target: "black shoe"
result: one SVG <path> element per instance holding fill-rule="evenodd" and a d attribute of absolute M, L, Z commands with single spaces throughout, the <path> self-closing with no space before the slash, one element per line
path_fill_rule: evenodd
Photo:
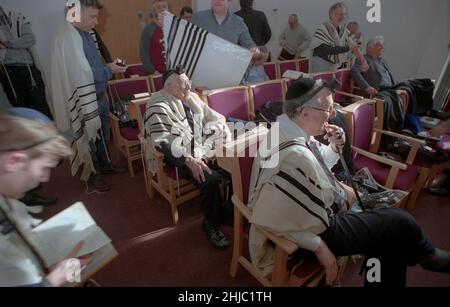
<path fill-rule="evenodd" d="M 22 202 L 31 207 L 38 206 L 48 206 L 56 203 L 57 202 L 57 198 L 55 197 L 45 197 L 37 195 L 38 194 L 33 193 L 30 198 L 22 199 Z"/>
<path fill-rule="evenodd" d="M 427 188 L 426 191 L 428 193 L 437 196 L 445 197 L 449 197 L 450 195 L 450 191 L 445 188 L 441 187 L 435 187 L 433 188 Z"/>
<path fill-rule="evenodd" d="M 223 250 L 227 249 L 230 243 L 223 233 L 222 231 L 218 226 L 204 218 L 202 226 L 206 234 L 209 241 L 212 245 L 218 249 Z"/>

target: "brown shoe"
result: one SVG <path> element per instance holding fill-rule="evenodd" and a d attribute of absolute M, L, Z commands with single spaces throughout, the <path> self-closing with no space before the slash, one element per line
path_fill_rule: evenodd
<path fill-rule="evenodd" d="M 98 193 L 98 194 L 106 192 L 110 190 L 109 184 L 108 186 L 106 183 L 106 182 L 100 179 L 95 182 L 96 183 L 87 182 L 87 187 L 85 191 L 86 194 L 89 195 L 96 193 Z"/>

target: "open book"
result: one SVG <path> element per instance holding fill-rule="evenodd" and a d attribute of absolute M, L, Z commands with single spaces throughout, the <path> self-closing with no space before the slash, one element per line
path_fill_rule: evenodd
<path fill-rule="evenodd" d="M 89 254 L 94 253 L 94 258 L 81 273 L 81 281 L 84 282 L 119 254 L 117 252 L 111 243 L 111 239 L 97 225 L 83 204 L 78 202 L 49 219 L 44 222 L 32 230 L 33 234 L 30 239 L 30 243 L 34 245 L 37 251 L 44 260 L 46 267 L 50 267 L 66 258 L 80 240 L 85 242 L 77 257 Z"/>

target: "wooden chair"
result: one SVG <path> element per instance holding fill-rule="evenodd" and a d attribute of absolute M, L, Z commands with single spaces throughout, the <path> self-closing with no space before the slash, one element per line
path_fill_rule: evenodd
<path fill-rule="evenodd" d="M 289 274 L 289 256 L 298 250 L 298 246 L 293 242 L 283 237 L 277 236 L 270 232 L 258 227 L 258 229 L 274 243 L 275 247 L 275 255 L 273 271 L 270 276 L 262 276 L 253 266 L 244 247 L 248 245 L 248 231 L 249 221 L 251 217 L 251 211 L 247 206 L 248 195 L 253 161 L 257 148 L 257 144 L 261 137 L 261 133 L 256 133 L 247 138 L 247 141 L 238 140 L 225 146 L 225 151 L 236 153 L 232 156 L 228 155 L 217 159 L 220 167 L 227 171 L 232 175 L 233 192 L 232 200 L 234 205 L 234 236 L 233 255 L 230 268 L 230 273 L 232 277 L 236 277 L 240 265 L 243 267 L 259 281 L 264 287 L 277 286 L 314 286 L 319 283 L 324 274 L 322 269 L 317 260 L 307 260 L 295 270 L 295 274 Z M 243 141 L 246 146 L 239 146 Z M 262 134 L 267 133 L 263 131 Z"/>
<path fill-rule="evenodd" d="M 250 102 L 252 113 L 250 113 L 250 119 L 253 120 L 255 119 L 255 112 L 264 106 L 266 102 L 273 101 L 279 101 L 281 102 L 285 100 L 286 86 L 286 81 L 282 79 L 278 80 L 272 80 L 249 86 L 250 92 Z"/>
<path fill-rule="evenodd" d="M 138 140 L 139 129 L 130 127 L 120 127 L 120 121 L 115 114 L 110 113 L 110 117 L 113 140 L 117 152 L 121 153 L 126 157 L 130 177 L 134 178 L 133 162 L 141 159 L 141 151 L 139 139 Z M 133 94 L 146 93 L 150 93 L 150 86 L 146 77 L 139 77 L 135 78 L 130 78 L 110 81 L 108 84 L 108 96 L 110 103 L 114 100 L 119 99 L 130 99 Z"/>
<path fill-rule="evenodd" d="M 382 130 L 383 124 L 384 105 L 382 100 L 377 100 L 365 99 L 361 101 L 348 106 L 343 109 L 351 135 L 352 144 L 352 148 L 355 155 L 354 160 L 355 169 L 358 170 L 364 167 L 368 167 L 376 181 L 390 189 L 398 189 L 410 192 L 409 197 L 398 206 L 404 207 L 407 200 L 407 207 L 413 206 L 428 176 L 428 170 L 412 165 L 418 149 L 425 142 L 402 135 L 393 132 Z M 401 138 L 411 142 L 413 144 L 405 164 L 378 155 L 380 150 L 381 136 L 386 135 Z"/>
<path fill-rule="evenodd" d="M 212 109 L 221 114 L 226 118 L 230 118 L 230 117 L 246 121 L 251 119 L 250 113 L 251 114 L 255 113 L 250 103 L 249 88 L 246 86 L 237 86 L 233 87 L 204 91 L 201 97 L 208 105 Z"/>
<path fill-rule="evenodd" d="M 172 222 L 175 226 L 179 221 L 178 206 L 185 203 L 190 200 L 199 196 L 200 192 L 190 181 L 179 178 L 177 169 L 172 168 L 164 164 L 164 156 L 161 152 L 157 151 L 151 143 L 141 133 L 139 136 L 142 152 L 142 158 L 144 166 L 147 194 L 151 200 L 155 195 L 155 191 L 159 192 L 168 202 L 170 206 Z M 134 101 L 130 105 L 130 115 L 137 120 L 141 131 L 145 131 L 143 119 L 146 111 L 146 105 L 151 99 L 143 99 Z"/>
<path fill-rule="evenodd" d="M 137 77 L 145 77 L 149 75 L 145 69 L 142 63 L 137 63 L 139 64 L 132 64 L 128 65 L 127 69 L 124 73 L 124 77 L 126 78 Z"/>

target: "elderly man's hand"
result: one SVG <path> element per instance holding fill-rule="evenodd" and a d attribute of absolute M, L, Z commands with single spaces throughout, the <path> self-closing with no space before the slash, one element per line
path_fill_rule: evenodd
<path fill-rule="evenodd" d="M 6 49 L 7 47 L 2 43 L 0 43 L 0 49 Z"/>
<path fill-rule="evenodd" d="M 340 147 L 344 146 L 345 142 L 345 133 L 343 129 L 335 125 L 325 124 L 325 129 L 327 134 L 327 138 L 332 147 L 334 151 L 338 152 L 338 147 Z"/>
<path fill-rule="evenodd" d="M 200 183 L 201 183 L 205 182 L 205 178 L 204 173 L 205 171 L 212 176 L 212 172 L 210 168 L 200 159 L 195 158 L 191 157 L 187 157 L 185 161 L 185 165 L 190 169 L 194 178 Z"/>
<path fill-rule="evenodd" d="M 331 286 L 336 281 L 338 273 L 338 269 L 337 262 L 335 256 L 331 252 L 323 241 L 322 240 L 318 248 L 315 252 L 316 256 L 321 264 L 324 268 L 325 270 L 326 280 L 326 284 Z"/>
<path fill-rule="evenodd" d="M 376 95 L 379 92 L 376 89 L 370 86 L 369 87 L 365 89 L 368 94 L 372 97 Z"/>

